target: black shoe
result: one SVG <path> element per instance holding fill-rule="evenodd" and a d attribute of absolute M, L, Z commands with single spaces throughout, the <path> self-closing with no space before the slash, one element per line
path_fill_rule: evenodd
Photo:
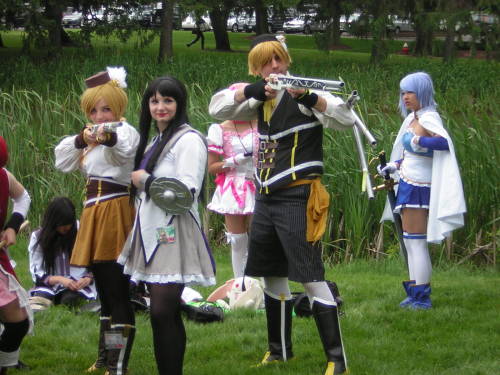
<path fill-rule="evenodd" d="M 30 366 L 29 366 L 20 360 L 18 360 L 18 363 L 13 367 L 16 368 L 18 370 L 30 370 Z"/>

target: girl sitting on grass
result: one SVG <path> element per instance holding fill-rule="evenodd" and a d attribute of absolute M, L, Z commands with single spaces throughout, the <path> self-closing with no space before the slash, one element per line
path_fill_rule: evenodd
<path fill-rule="evenodd" d="M 32 233 L 28 248 L 29 250 L 30 270 L 35 287 L 30 290 L 31 297 L 41 297 L 55 304 L 74 306 L 88 299 L 95 299 L 96 295 L 92 274 L 87 268 L 70 266 L 70 260 L 78 228 L 75 212 L 75 208 L 71 200 L 65 197 L 56 197 L 49 204 L 44 214 L 41 227 Z M 32 306 L 43 300 L 32 298 Z"/>

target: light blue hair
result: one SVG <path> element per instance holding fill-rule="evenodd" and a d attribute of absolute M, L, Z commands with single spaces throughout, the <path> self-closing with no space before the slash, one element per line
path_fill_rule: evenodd
<path fill-rule="evenodd" d="M 435 108 L 437 104 L 434 99 L 434 92 L 433 83 L 430 75 L 424 72 L 417 72 L 406 75 L 400 82 L 400 89 L 399 108 L 403 117 L 407 117 L 408 111 L 404 104 L 401 93 L 406 92 L 411 92 L 415 93 L 422 109 L 423 108 L 428 107 Z"/>

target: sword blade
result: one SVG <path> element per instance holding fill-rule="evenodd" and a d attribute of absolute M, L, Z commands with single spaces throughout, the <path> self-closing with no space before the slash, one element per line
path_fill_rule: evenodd
<path fill-rule="evenodd" d="M 393 216 L 394 226 L 400 249 L 400 255 L 405 259 L 405 263 L 408 268 L 408 255 L 406 247 L 404 242 L 403 235 L 403 230 L 401 216 L 397 213 L 394 212 L 396 204 L 396 195 L 394 190 L 392 187 L 387 190 L 387 195 Z M 385 152 L 383 151 L 379 153 L 379 160 L 382 168 L 386 166 L 387 163 L 386 160 Z M 392 179 L 388 174 L 383 177 L 387 180 Z"/>

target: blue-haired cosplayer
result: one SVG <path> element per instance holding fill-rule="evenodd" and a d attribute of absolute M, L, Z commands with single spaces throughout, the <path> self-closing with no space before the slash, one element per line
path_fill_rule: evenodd
<path fill-rule="evenodd" d="M 434 100 L 434 91 L 431 77 L 426 72 L 417 72 L 405 76 L 400 83 L 400 97 L 399 108 L 405 117 L 393 147 L 390 161 L 385 168 L 378 170 L 383 173 L 392 173 L 394 178 L 399 181 L 396 199 L 395 212 L 401 213 L 403 228 L 403 237 L 408 256 L 409 280 L 402 283 L 408 297 L 401 302 L 399 306 L 414 309 L 428 309 L 432 307 L 430 296 L 431 292 L 430 282 L 432 269 L 427 242 L 439 243 L 454 230 L 464 225 L 463 215 L 466 211 L 461 179 L 452 141 L 444 127 L 440 116 L 436 109 L 437 104 Z M 392 219 L 390 207 L 387 203 L 382 220 Z"/>

